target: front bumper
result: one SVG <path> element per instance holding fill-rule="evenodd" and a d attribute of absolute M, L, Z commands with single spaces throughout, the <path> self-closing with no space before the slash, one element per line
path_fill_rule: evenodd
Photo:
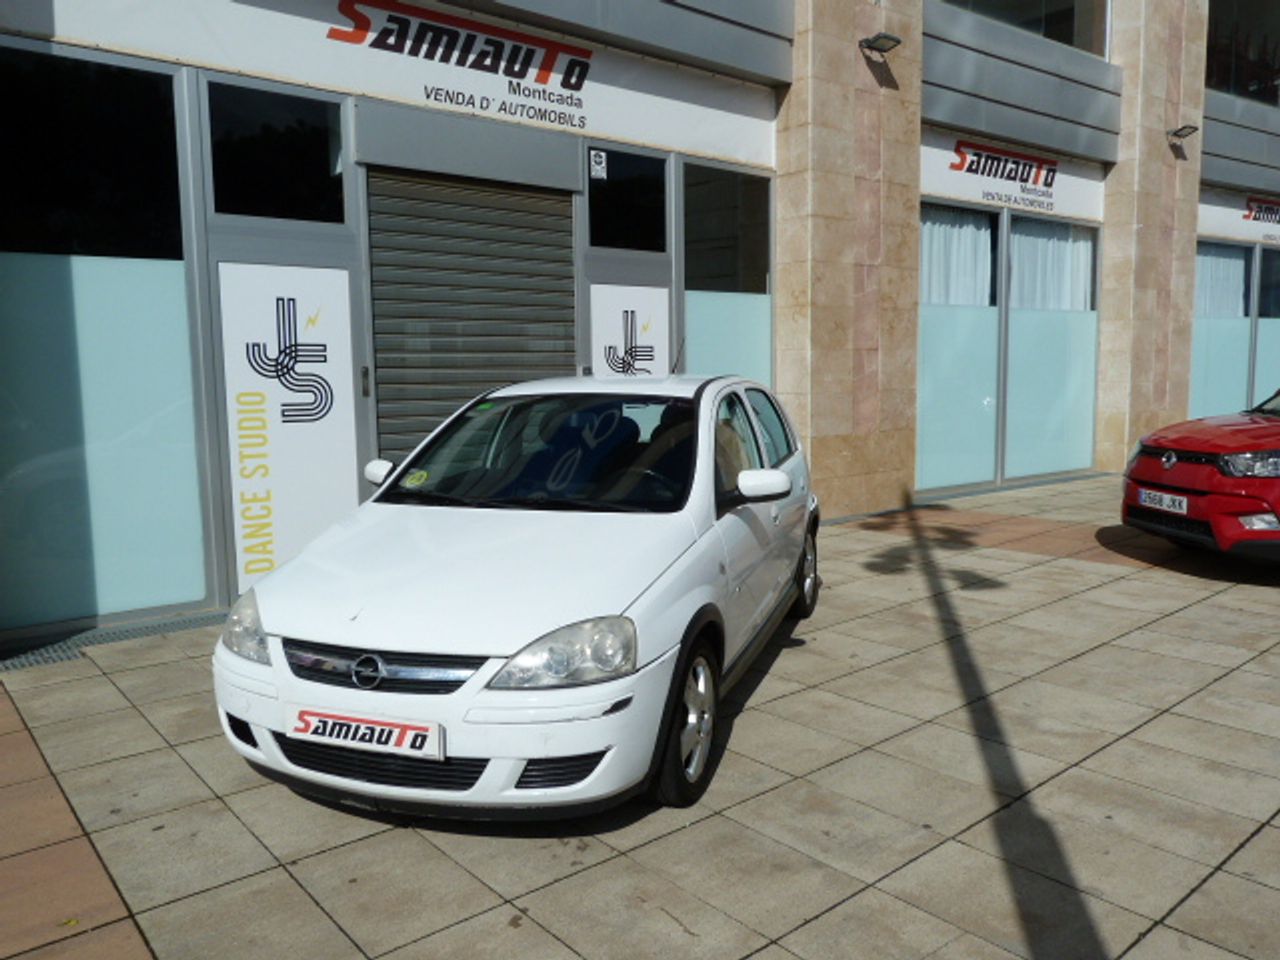
<path fill-rule="evenodd" d="M 314 683 L 294 677 L 285 665 L 279 639 L 270 639 L 273 666 L 259 665 L 234 655 L 219 644 L 213 657 L 214 688 L 224 733 L 235 750 L 264 774 L 321 797 L 379 809 L 437 812 L 462 816 L 572 812 L 625 797 L 643 785 L 648 775 L 678 653 L 675 648 L 627 678 L 582 687 L 540 691 L 496 691 L 484 687 L 504 661 L 492 660 L 456 692 L 442 695 L 387 693 Z M 318 744 L 289 737 L 300 708 L 434 725 L 443 730 L 445 760 L 437 761 L 383 754 L 336 744 Z"/>
<path fill-rule="evenodd" d="M 1274 481 L 1257 481 L 1251 484 L 1237 483 L 1234 489 L 1214 489 L 1228 484 L 1214 468 L 1202 467 L 1197 473 L 1213 470 L 1215 477 L 1146 477 L 1138 473 L 1127 476 L 1124 483 L 1123 522 L 1127 525 L 1160 536 L 1239 556 L 1280 560 L 1280 531 L 1250 530 L 1243 525 L 1240 517 L 1275 512 L 1280 508 L 1279 484 Z M 1139 488 L 1187 497 L 1187 513 L 1183 515 L 1142 505 L 1139 501 Z"/>

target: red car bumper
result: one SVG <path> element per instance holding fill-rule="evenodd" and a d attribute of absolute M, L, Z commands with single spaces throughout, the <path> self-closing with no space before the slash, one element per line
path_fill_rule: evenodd
<path fill-rule="evenodd" d="M 1226 553 L 1280 560 L 1280 530 L 1247 529 L 1241 518 L 1280 512 L 1280 479 L 1226 476 L 1213 462 L 1178 462 L 1166 470 L 1157 456 L 1142 454 L 1135 458 L 1126 474 L 1123 507 L 1123 522 L 1127 525 L 1173 540 L 1191 543 Z M 1146 498 L 1163 503 L 1142 503 L 1141 491 L 1166 496 Z"/>

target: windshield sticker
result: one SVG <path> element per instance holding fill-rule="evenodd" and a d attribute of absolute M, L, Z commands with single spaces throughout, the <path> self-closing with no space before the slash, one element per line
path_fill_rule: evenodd
<path fill-rule="evenodd" d="M 429 478 L 429 471 L 423 470 L 415 470 L 407 475 L 402 481 L 401 486 L 410 489 L 416 489 L 424 485 Z"/>

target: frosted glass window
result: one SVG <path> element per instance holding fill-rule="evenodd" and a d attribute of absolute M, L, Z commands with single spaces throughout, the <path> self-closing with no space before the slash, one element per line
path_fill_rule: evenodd
<path fill-rule="evenodd" d="M 996 461 L 999 317 L 995 299 L 995 244 L 997 219 L 993 214 L 925 205 L 922 211 L 921 256 L 921 303 L 918 333 L 916 486 L 923 489 L 993 481 L 996 475 Z"/>
<path fill-rule="evenodd" d="M 682 357 L 684 372 L 696 375 L 738 374 L 772 386 L 772 298 L 770 294 L 769 182 L 766 178 L 687 163 L 683 166 L 685 329 Z"/>
<path fill-rule="evenodd" d="M 180 223 L 173 81 L 168 75 L 20 51 L 0 50 L 0 75 L 19 115 L 9 118 L 28 134 L 15 141 L 0 162 L 5 227 L 0 227 L 0 630 L 15 630 L 133 610 L 203 601 L 206 595 L 202 495 L 197 460 L 190 335 Z M 45 119 L 21 119 L 32 103 Z"/>
<path fill-rule="evenodd" d="M 1193 326 L 1189 412 L 1192 418 L 1239 411 L 1248 404 L 1247 391 L 1250 357 L 1251 320 L 1249 304 L 1253 250 L 1247 247 L 1201 242 L 1197 247 L 1195 307 Z"/>
<path fill-rule="evenodd" d="M 1094 309 L 1094 230 L 1069 224 L 1014 217 L 1010 237 L 1010 306 L 1008 322 L 1008 370 L 1006 415 L 1005 477 L 1012 478 L 1083 469 L 1092 466 L 1097 358 L 1098 320 Z"/>
<path fill-rule="evenodd" d="M 1260 403 L 1280 389 L 1280 251 L 1264 249 L 1261 254 L 1261 268 L 1259 272 L 1259 312 L 1254 371 L 1254 389 L 1251 404 Z"/>

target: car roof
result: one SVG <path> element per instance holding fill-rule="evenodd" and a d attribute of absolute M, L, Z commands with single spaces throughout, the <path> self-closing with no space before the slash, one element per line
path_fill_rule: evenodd
<path fill-rule="evenodd" d="M 566 393 L 647 396 L 693 397 L 703 385 L 716 380 L 732 380 L 738 378 L 674 376 L 664 378 L 638 377 L 598 378 L 590 376 L 550 378 L 520 382 L 499 388 L 489 395 L 495 397 Z"/>

